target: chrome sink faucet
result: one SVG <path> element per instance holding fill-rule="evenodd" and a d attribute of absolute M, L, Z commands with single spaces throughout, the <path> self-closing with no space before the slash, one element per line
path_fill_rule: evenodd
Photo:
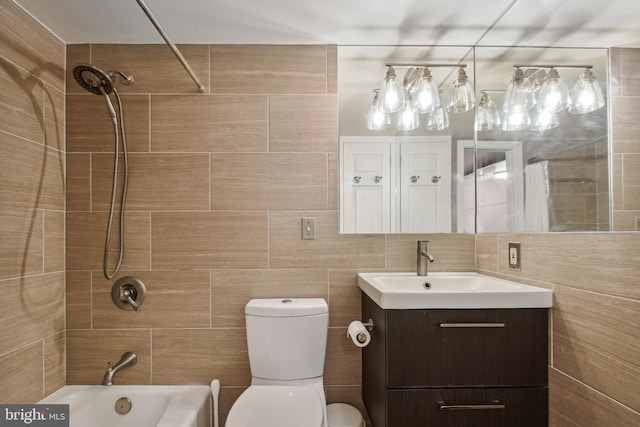
<path fill-rule="evenodd" d="M 434 260 L 432 255 L 427 252 L 427 245 L 429 241 L 425 240 L 418 240 L 417 243 L 417 276 L 427 276 L 428 272 L 428 262 L 433 264 Z"/>
<path fill-rule="evenodd" d="M 115 375 L 120 371 L 126 368 L 131 367 L 135 365 L 137 361 L 137 357 L 135 353 L 131 352 L 124 352 L 120 360 L 114 365 L 113 362 L 108 362 L 108 369 L 105 373 L 103 378 L 102 385 L 110 386 L 114 384 L 115 379 Z"/>

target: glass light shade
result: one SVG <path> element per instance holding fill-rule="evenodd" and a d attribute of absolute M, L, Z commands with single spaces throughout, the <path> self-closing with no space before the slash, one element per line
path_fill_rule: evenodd
<path fill-rule="evenodd" d="M 382 112 L 389 113 L 394 113 L 400 111 L 404 106 L 405 98 L 402 83 L 395 74 L 393 67 L 389 67 L 385 78 L 380 89 L 379 96 L 379 107 Z"/>
<path fill-rule="evenodd" d="M 507 88 L 503 105 L 503 111 L 506 113 L 515 113 L 529 110 L 535 106 L 536 102 L 530 82 L 524 77 L 524 72 L 519 68 L 517 68 L 512 79 Z"/>
<path fill-rule="evenodd" d="M 483 93 L 480 101 L 476 108 L 475 121 L 475 129 L 479 131 L 488 131 L 499 127 L 501 123 L 500 114 L 496 105 L 487 93 Z"/>
<path fill-rule="evenodd" d="M 458 75 L 449 89 L 446 111 L 450 113 L 462 113 L 471 110 L 475 105 L 475 97 L 473 88 L 464 70 L 461 66 L 458 70 Z"/>
<path fill-rule="evenodd" d="M 597 81 L 593 75 L 590 69 L 585 69 L 580 78 L 574 87 L 571 94 L 572 104 L 569 108 L 569 113 L 574 114 L 582 114 L 591 112 L 604 107 L 605 102 L 603 93 Z"/>
<path fill-rule="evenodd" d="M 426 120 L 425 129 L 433 131 L 442 130 L 449 127 L 449 120 L 447 111 L 441 106 L 440 106 L 426 116 Z"/>
<path fill-rule="evenodd" d="M 436 85 L 433 81 L 430 71 L 426 68 L 424 68 L 420 77 L 415 87 L 413 95 L 414 107 L 418 113 L 429 113 L 433 111 L 441 105 L 439 94 L 439 91 Z"/>
<path fill-rule="evenodd" d="M 379 98 L 376 90 L 376 94 L 370 106 L 367 117 L 367 129 L 374 131 L 378 131 L 386 129 L 390 123 L 390 119 L 388 114 L 383 112 L 379 109 L 378 102 Z"/>
<path fill-rule="evenodd" d="M 503 120 L 501 129 L 504 131 L 517 131 L 527 129 L 531 124 L 530 113 L 526 110 L 518 112 L 506 113 Z"/>
<path fill-rule="evenodd" d="M 557 113 L 538 112 L 536 119 L 531 126 L 530 130 L 540 132 L 552 129 L 559 126 L 559 119 Z"/>
<path fill-rule="evenodd" d="M 556 69 L 552 68 L 549 72 L 549 76 L 548 80 L 544 82 L 540 90 L 537 108 L 539 112 L 556 113 L 563 111 L 570 107 L 571 101 L 567 86 L 562 81 Z"/>
<path fill-rule="evenodd" d="M 398 112 L 396 124 L 397 129 L 401 131 L 411 131 L 416 129 L 419 125 L 419 117 L 413 106 L 413 103 L 410 95 L 406 92 L 405 97 L 404 108 L 399 112 Z"/>

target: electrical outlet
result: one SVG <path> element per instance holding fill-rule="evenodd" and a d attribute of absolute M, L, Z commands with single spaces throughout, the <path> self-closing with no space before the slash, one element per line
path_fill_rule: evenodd
<path fill-rule="evenodd" d="M 514 270 L 521 271 L 521 261 L 520 242 L 508 242 L 509 254 L 509 269 Z"/>
<path fill-rule="evenodd" d="M 302 240 L 315 240 L 315 218 L 311 217 L 303 217 L 301 222 L 302 226 Z"/>

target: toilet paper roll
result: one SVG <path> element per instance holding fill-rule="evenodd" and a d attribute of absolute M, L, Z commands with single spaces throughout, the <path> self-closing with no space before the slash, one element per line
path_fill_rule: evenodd
<path fill-rule="evenodd" d="M 353 321 L 349 324 L 347 332 L 347 336 L 351 338 L 354 344 L 359 347 L 364 347 L 368 345 L 371 341 L 371 337 L 369 332 L 361 321 Z"/>

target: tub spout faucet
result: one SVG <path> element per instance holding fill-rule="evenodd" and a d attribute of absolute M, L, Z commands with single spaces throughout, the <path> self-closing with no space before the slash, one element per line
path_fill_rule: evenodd
<path fill-rule="evenodd" d="M 427 276 L 428 272 L 428 263 L 434 262 L 433 256 L 427 252 L 427 245 L 429 241 L 425 240 L 419 240 L 417 243 L 417 276 Z"/>
<path fill-rule="evenodd" d="M 137 357 L 135 353 L 131 352 L 124 352 L 120 360 L 115 364 L 112 362 L 108 362 L 108 368 L 104 375 L 103 379 L 102 384 L 108 386 L 113 385 L 115 380 L 115 375 L 120 371 L 126 368 L 131 367 L 135 365 L 137 361 Z"/>

